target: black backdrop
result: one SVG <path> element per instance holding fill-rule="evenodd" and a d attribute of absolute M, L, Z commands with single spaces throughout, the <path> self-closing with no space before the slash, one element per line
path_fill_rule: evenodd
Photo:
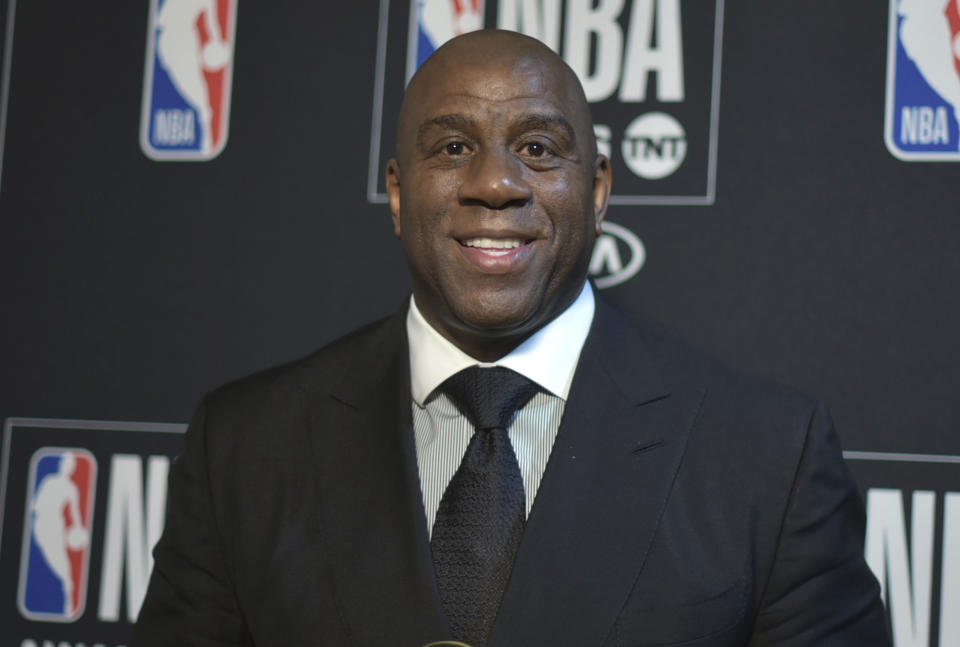
<path fill-rule="evenodd" d="M 122 644 L 125 618 L 112 625 L 94 612 L 102 556 L 97 545 L 113 448 L 84 434 L 91 421 L 185 422 L 202 393 L 230 379 L 304 354 L 357 325 L 400 308 L 410 285 L 385 204 L 368 201 L 372 109 L 377 103 L 378 50 L 391 68 L 406 42 L 378 43 L 378 28 L 405 39 L 410 3 L 243 3 L 236 15 L 228 139 L 223 152 L 210 161 L 158 162 L 147 158 L 139 143 L 149 1 L 113 3 L 39 2 L 0 2 L 6 94 L 0 187 L 0 418 L 6 419 L 0 589 L 0 625 L 17 627 L 16 645 L 49 639 Z M 872 521 L 874 533 L 905 534 L 910 545 L 924 538 L 910 518 L 914 490 L 935 491 L 931 565 L 908 562 L 911 571 L 930 570 L 931 603 L 891 579 L 885 591 L 914 617 L 929 616 L 929 638 L 902 627 L 898 645 L 960 645 L 960 630 L 939 619 L 960 611 L 960 593 L 949 588 L 946 568 L 960 580 L 960 534 L 943 536 L 952 521 L 945 501 L 960 488 L 960 367 L 959 166 L 953 161 L 903 161 L 891 154 L 884 141 L 890 27 L 898 2 L 797 3 L 680 0 L 689 103 L 698 123 L 686 123 L 690 152 L 715 137 L 715 189 L 703 204 L 615 204 L 607 217 L 641 239 L 646 260 L 637 274 L 605 292 L 624 308 L 665 321 L 731 363 L 796 386 L 828 401 L 862 489 L 895 489 L 906 508 Z M 100 462 L 87 611 L 71 625 L 28 620 L 17 606 L 28 466 L 15 450 L 18 439 L 26 445 L 92 447 Z M 618 103 L 615 96 L 596 111 L 622 119 L 670 104 Z M 667 184 L 642 183 L 624 166 L 614 143 L 615 176 L 656 193 Z M 383 124 L 389 133 L 397 97 L 386 79 Z M 75 428 L 75 439 L 43 441 L 43 426 Z M 495 25 L 499 3 L 487 0 L 487 25 Z M 650 3 L 627 0 L 620 19 Z M 158 453 L 151 449 L 124 441 L 124 452 Z M 711 131 L 710 93 L 720 97 Z M 180 439 L 174 433 L 164 452 L 175 455 Z M 901 558 L 890 548 L 889 565 Z"/>

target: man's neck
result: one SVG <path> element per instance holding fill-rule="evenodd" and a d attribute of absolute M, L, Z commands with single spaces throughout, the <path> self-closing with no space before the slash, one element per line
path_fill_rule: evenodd
<path fill-rule="evenodd" d="M 472 327 L 466 324 L 440 320 L 414 295 L 414 300 L 421 315 L 430 327 L 468 356 L 482 363 L 493 363 L 506 356 L 569 309 L 587 285 L 585 281 L 580 290 L 572 294 L 567 301 L 556 305 L 551 311 L 544 313 L 536 313 L 536 319 L 501 328 L 492 327 L 486 328 Z"/>
<path fill-rule="evenodd" d="M 445 337 L 425 319 L 413 297 L 407 318 L 413 398 L 421 404 L 433 389 L 445 379 L 457 371 L 476 364 L 494 364 L 512 369 L 539 383 L 548 391 L 562 398 L 566 397 L 581 348 L 590 328 L 594 311 L 594 298 L 592 288 L 587 284 L 572 304 L 545 326 L 508 351 L 490 360 L 470 355 Z"/>

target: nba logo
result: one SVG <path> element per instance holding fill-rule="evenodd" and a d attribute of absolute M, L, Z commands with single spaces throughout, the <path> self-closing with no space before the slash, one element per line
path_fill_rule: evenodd
<path fill-rule="evenodd" d="M 897 158 L 906 161 L 960 161 L 960 0 L 890 0 L 885 128 L 885 141 L 888 149 Z"/>
<path fill-rule="evenodd" d="M 410 23 L 406 78 L 408 82 L 420 65 L 444 43 L 458 35 L 483 28 L 484 20 L 484 0 L 411 0 Z"/>
<path fill-rule="evenodd" d="M 148 157 L 155 160 L 210 160 L 221 152 L 227 140 L 232 79 L 232 67 L 237 6 L 235 0 L 151 0 L 149 19 L 141 120 L 141 148 Z"/>
<path fill-rule="evenodd" d="M 57 622 L 72 622 L 81 616 L 85 606 L 96 473 L 96 460 L 84 449 L 41 448 L 31 457 L 27 494 L 18 595 L 18 605 L 22 615 L 28 619 Z"/>

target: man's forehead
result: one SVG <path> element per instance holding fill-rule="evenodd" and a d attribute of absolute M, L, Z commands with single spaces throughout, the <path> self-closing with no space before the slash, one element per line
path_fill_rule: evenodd
<path fill-rule="evenodd" d="M 569 119 L 566 109 L 567 105 L 557 97 L 550 95 L 542 96 L 524 94 L 492 98 L 486 95 L 470 93 L 457 93 L 443 96 L 423 103 L 417 117 L 416 127 L 433 123 L 444 125 L 454 116 L 475 121 L 499 121 L 507 123 L 536 119 Z"/>
<path fill-rule="evenodd" d="M 507 101 L 526 98 L 530 99 L 554 97 L 560 101 L 569 91 L 562 74 L 557 68 L 537 58 L 524 57 L 511 60 L 460 60 L 444 61 L 426 70 L 415 92 L 421 95 L 422 100 L 431 101 L 460 97 L 491 101 Z"/>
<path fill-rule="evenodd" d="M 452 66 L 444 65 L 435 67 L 430 76 L 424 78 L 422 86 L 416 97 L 412 97 L 413 121 L 410 126 L 418 128 L 440 121 L 447 115 L 462 115 L 476 121 L 499 121 L 506 124 L 539 118 L 572 124 L 580 121 L 577 114 L 577 97 L 569 88 L 561 71 L 536 59 L 522 59 L 508 63 L 491 61 Z"/>

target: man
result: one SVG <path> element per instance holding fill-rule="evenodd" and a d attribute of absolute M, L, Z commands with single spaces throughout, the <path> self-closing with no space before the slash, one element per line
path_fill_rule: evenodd
<path fill-rule="evenodd" d="M 861 556 L 863 511 L 824 407 L 794 392 L 729 371 L 653 326 L 634 324 L 595 296 L 585 278 L 592 244 L 601 227 L 611 183 L 610 162 L 597 153 L 586 100 L 573 72 L 540 42 L 510 32 L 481 31 L 451 40 L 420 68 L 408 87 L 399 119 L 397 157 L 388 164 L 387 179 L 393 222 L 412 270 L 413 298 L 405 311 L 353 333 L 303 360 L 227 386 L 205 399 L 187 435 L 185 452 L 172 469 L 167 522 L 133 645 L 391 645 L 411 647 L 452 639 L 496 646 L 677 645 L 884 645 L 886 638 L 878 588 Z M 482 426 L 451 387 L 461 370 L 477 363 L 501 365 L 498 375 L 524 374 L 535 385 L 509 423 L 509 444 L 486 447 L 505 461 L 498 486 L 522 487 L 518 520 L 507 523 L 505 548 L 482 549 L 490 569 L 448 568 L 449 545 L 485 534 L 485 523 L 457 533 L 458 515 L 516 504 L 514 494 L 491 497 L 464 513 L 462 479 L 477 438 L 493 438 L 496 425 Z M 507 563 L 503 581 L 474 584 Z"/>

